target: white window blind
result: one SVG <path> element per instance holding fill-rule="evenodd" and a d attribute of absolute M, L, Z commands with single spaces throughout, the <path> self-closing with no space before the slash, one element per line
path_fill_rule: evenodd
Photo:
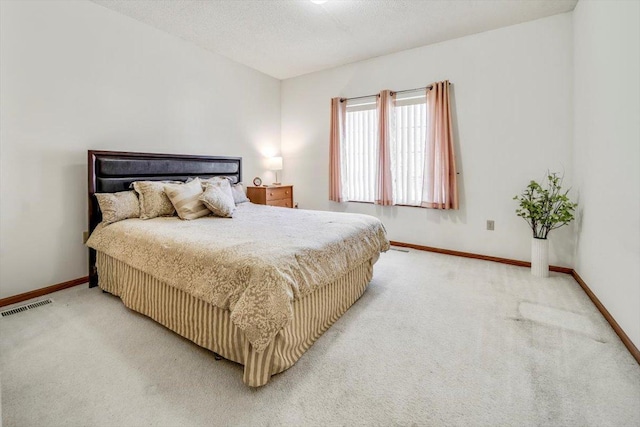
<path fill-rule="evenodd" d="M 344 158 L 347 173 L 343 175 L 343 191 L 348 201 L 374 202 L 375 192 L 376 168 L 378 145 L 378 139 L 377 135 L 378 121 L 375 96 L 368 100 L 359 100 L 347 103 L 345 131 Z"/>

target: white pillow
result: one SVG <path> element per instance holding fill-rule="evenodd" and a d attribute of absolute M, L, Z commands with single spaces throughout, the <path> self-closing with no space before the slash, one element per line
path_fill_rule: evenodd
<path fill-rule="evenodd" d="M 209 215 L 209 210 L 199 199 L 203 193 L 201 181 L 197 178 L 190 182 L 185 184 L 164 184 L 164 191 L 170 200 L 173 206 L 177 212 L 179 217 L 184 220 L 190 220 Z"/>
<path fill-rule="evenodd" d="M 212 212 L 217 216 L 224 217 L 232 217 L 235 210 L 235 204 L 231 192 L 231 188 L 228 180 L 207 184 L 204 192 L 200 197 L 200 201 Z"/>

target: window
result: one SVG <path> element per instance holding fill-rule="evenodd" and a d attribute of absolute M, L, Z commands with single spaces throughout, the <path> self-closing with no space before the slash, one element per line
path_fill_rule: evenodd
<path fill-rule="evenodd" d="M 329 140 L 329 200 L 336 202 L 357 201 L 374 203 L 384 206 L 397 204 L 438 209 L 458 209 L 458 196 L 449 86 L 446 80 L 434 83 L 424 88 L 396 93 L 386 90 L 375 96 L 346 99 L 337 97 L 331 99 L 330 135 Z"/>
<path fill-rule="evenodd" d="M 426 98 L 424 94 L 415 92 L 397 95 L 391 116 L 391 168 L 394 204 L 420 206 L 422 195 L 423 177 L 427 123 Z M 378 144 L 378 115 L 375 96 L 370 98 L 347 101 L 343 158 L 342 190 L 346 200 L 373 203 L 375 199 L 375 191 L 377 175 Z"/>

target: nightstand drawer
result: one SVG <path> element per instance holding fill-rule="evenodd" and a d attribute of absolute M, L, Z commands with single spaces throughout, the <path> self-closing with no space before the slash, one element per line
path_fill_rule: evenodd
<path fill-rule="evenodd" d="M 268 202 L 270 201 L 286 199 L 291 199 L 291 187 L 283 187 L 281 188 L 266 188 L 266 199 Z"/>
<path fill-rule="evenodd" d="M 277 200 L 271 200 L 267 202 L 267 205 L 271 206 L 286 207 L 291 208 L 292 204 L 291 199 L 279 199 Z"/>
<path fill-rule="evenodd" d="M 274 206 L 293 208 L 293 186 L 289 185 L 273 187 L 247 187 L 247 195 L 252 203 Z"/>

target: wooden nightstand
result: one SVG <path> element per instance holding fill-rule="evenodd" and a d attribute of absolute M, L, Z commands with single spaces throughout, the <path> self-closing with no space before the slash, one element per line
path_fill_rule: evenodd
<path fill-rule="evenodd" d="M 293 185 L 280 185 L 282 186 L 258 187 L 247 187 L 247 195 L 251 202 L 257 204 L 293 208 Z"/>

